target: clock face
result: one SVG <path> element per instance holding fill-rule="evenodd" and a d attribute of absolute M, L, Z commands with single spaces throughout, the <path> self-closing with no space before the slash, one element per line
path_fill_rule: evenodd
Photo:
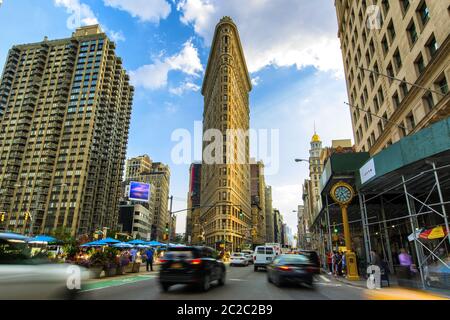
<path fill-rule="evenodd" d="M 342 203 L 346 203 L 350 201 L 352 197 L 352 193 L 350 189 L 344 186 L 341 186 L 337 187 L 334 193 L 335 196 L 338 201 Z"/>

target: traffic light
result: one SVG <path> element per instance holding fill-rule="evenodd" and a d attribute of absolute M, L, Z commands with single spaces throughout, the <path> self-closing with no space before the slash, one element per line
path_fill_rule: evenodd
<path fill-rule="evenodd" d="M 334 233 L 338 233 L 338 228 L 336 227 L 334 227 Z"/>
<path fill-rule="evenodd" d="M 240 218 L 242 219 L 244 216 L 243 212 L 244 211 L 240 210 L 239 215 Z"/>
<path fill-rule="evenodd" d="M 24 218 L 26 222 L 28 220 L 30 215 L 29 212 L 25 212 L 25 217 Z"/>
<path fill-rule="evenodd" d="M 163 236 L 163 240 L 168 240 L 168 235 L 166 232 Z"/>
<path fill-rule="evenodd" d="M 5 220 L 6 212 L 0 212 L 0 222 L 4 222 Z"/>

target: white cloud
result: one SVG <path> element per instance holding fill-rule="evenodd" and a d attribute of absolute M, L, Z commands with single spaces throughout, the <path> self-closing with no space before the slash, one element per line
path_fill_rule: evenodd
<path fill-rule="evenodd" d="M 313 66 L 322 71 L 333 71 L 340 75 L 343 75 L 342 59 L 339 42 L 337 36 L 337 26 L 334 5 L 328 0 L 284 0 L 281 6 L 279 1 L 261 0 L 247 0 L 243 6 L 241 0 L 229 0 L 225 1 L 213 0 L 179 0 L 177 8 L 181 13 L 181 22 L 193 26 L 196 33 L 203 38 L 208 45 L 211 43 L 215 28 L 222 16 L 230 16 L 237 24 L 244 49 L 248 66 L 250 72 L 255 72 L 267 66 L 272 65 L 280 67 L 295 66 L 300 69 L 306 66 Z"/>
<path fill-rule="evenodd" d="M 67 27 L 70 29 L 74 29 L 83 25 L 91 25 L 99 23 L 97 18 L 91 8 L 87 4 L 82 3 L 78 0 L 54 0 L 54 4 L 58 7 L 65 7 L 66 11 L 70 16 L 67 20 Z"/>
<path fill-rule="evenodd" d="M 111 31 L 110 30 L 109 35 L 112 41 L 117 42 L 121 41 L 125 41 L 126 40 L 124 35 L 122 31 L 114 32 L 116 31 Z"/>
<path fill-rule="evenodd" d="M 108 6 L 122 10 L 128 12 L 131 16 L 136 17 L 141 21 L 146 22 L 151 22 L 158 23 L 162 19 L 166 19 L 169 15 L 171 11 L 171 6 L 167 1 L 163 0 L 104 0 L 104 4 Z"/>
<path fill-rule="evenodd" d="M 272 189 L 273 207 L 279 210 L 283 217 L 284 223 L 287 223 L 291 229 L 293 233 L 296 233 L 297 219 L 297 213 L 292 212 L 293 210 L 297 210 L 298 206 L 301 202 L 301 184 L 295 184 L 293 185 L 273 186 Z"/>
<path fill-rule="evenodd" d="M 257 86 L 260 82 L 260 78 L 261 77 L 257 76 L 253 78 L 252 77 L 251 82 L 253 86 Z"/>
<path fill-rule="evenodd" d="M 196 92 L 200 90 L 202 88 L 194 83 L 193 83 L 188 80 L 187 80 L 184 82 L 179 86 L 174 88 L 170 88 L 169 91 L 171 93 L 175 95 L 181 96 L 186 91 L 192 91 Z"/>
<path fill-rule="evenodd" d="M 136 70 L 130 72 L 133 85 L 143 87 L 152 90 L 166 87 L 168 82 L 168 75 L 170 71 L 179 71 L 192 77 L 199 77 L 203 69 L 198 53 L 191 40 L 188 40 L 183 46 L 182 50 L 179 53 L 172 56 L 161 59 L 163 57 L 156 58 L 152 64 L 141 66 Z M 172 89 L 179 93 L 182 90 L 197 90 L 198 86 L 189 83 L 185 83 L 182 89 Z"/>
<path fill-rule="evenodd" d="M 62 7 L 66 9 L 66 12 L 70 15 L 67 20 L 67 28 L 71 30 L 87 25 L 91 25 L 100 24 L 103 31 L 109 35 L 112 40 L 117 42 L 121 41 L 125 41 L 125 37 L 122 31 L 117 31 L 111 30 L 106 26 L 100 23 L 95 14 L 90 7 L 90 6 L 80 2 L 80 0 L 54 0 L 54 4 L 58 7 Z"/>

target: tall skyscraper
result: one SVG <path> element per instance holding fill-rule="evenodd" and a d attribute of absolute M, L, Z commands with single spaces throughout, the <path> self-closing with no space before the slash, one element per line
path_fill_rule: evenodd
<path fill-rule="evenodd" d="M 252 244 L 264 244 L 266 237 L 266 231 L 265 192 L 265 185 L 264 170 L 264 166 L 263 162 L 259 161 L 259 162 L 251 164 L 251 193 L 252 215 L 252 228 L 251 232 L 252 236 Z"/>
<path fill-rule="evenodd" d="M 265 220 L 266 230 L 266 243 L 273 243 L 274 241 L 274 213 L 272 199 L 272 187 L 270 186 L 266 186 L 265 191 L 265 208 L 266 216 Z"/>
<path fill-rule="evenodd" d="M 122 66 L 122 60 L 115 55 L 115 45 L 97 25 L 78 28 L 70 38 L 51 41 L 46 38 L 42 42 L 14 46 L 9 52 L 0 85 L 0 195 L 0 211 L 8 212 L 3 228 L 20 232 L 47 233 L 57 227 L 71 228 L 72 234 L 86 234 L 105 227 L 114 228 L 117 223 L 119 199 L 121 195 L 121 180 L 126 150 L 134 89 L 129 83 L 129 78 Z M 25 219 L 30 214 L 33 219 Z"/>
<path fill-rule="evenodd" d="M 187 211 L 186 226 L 186 241 L 190 243 L 196 244 L 201 243 L 200 237 L 202 233 L 202 224 L 200 220 L 200 208 L 201 199 L 200 201 L 201 189 L 201 171 L 202 163 L 194 163 L 190 165 L 189 174 L 189 186 L 187 206 L 188 209 L 193 209 Z"/>
<path fill-rule="evenodd" d="M 249 139 L 247 135 L 243 140 L 236 137 L 225 136 L 231 130 L 234 134 L 239 131 L 248 132 L 249 128 L 249 93 L 252 88 L 250 77 L 247 69 L 243 50 L 241 45 L 237 27 L 229 17 L 223 17 L 216 27 L 202 89 L 202 94 L 204 98 L 204 116 L 203 126 L 204 134 L 211 129 L 217 129 L 226 139 L 222 140 L 222 136 L 216 137 L 225 143 L 221 147 L 212 151 L 210 155 L 215 156 L 218 161 L 212 163 L 205 158 L 205 153 L 208 153 L 208 143 L 204 142 L 203 151 L 201 197 L 201 205 L 210 207 L 201 209 L 201 217 L 205 224 L 206 244 L 214 246 L 226 241 L 229 250 L 251 242 L 251 235 L 246 236 L 246 230 L 251 228 L 250 170 L 249 157 Z"/>
<path fill-rule="evenodd" d="M 375 154 L 406 136 L 414 133 L 450 115 L 450 97 L 448 93 L 448 79 L 450 79 L 450 36 L 449 1 L 422 0 L 418 1 L 405 0 L 399 1 L 378 1 L 378 6 L 367 8 L 367 1 L 359 1 L 335 0 L 339 29 L 339 36 L 341 43 L 349 100 L 352 106 L 351 113 L 353 128 L 357 151 L 366 151 Z M 373 71 L 363 71 L 360 67 Z M 407 81 L 402 82 L 392 78 Z"/>

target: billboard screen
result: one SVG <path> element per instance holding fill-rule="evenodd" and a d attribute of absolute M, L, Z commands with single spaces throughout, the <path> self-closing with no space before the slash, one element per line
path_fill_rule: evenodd
<path fill-rule="evenodd" d="M 130 183 L 128 196 L 129 200 L 142 201 L 146 201 L 147 203 L 150 199 L 150 184 L 138 182 L 132 182 L 134 181 L 130 182 Z"/>

